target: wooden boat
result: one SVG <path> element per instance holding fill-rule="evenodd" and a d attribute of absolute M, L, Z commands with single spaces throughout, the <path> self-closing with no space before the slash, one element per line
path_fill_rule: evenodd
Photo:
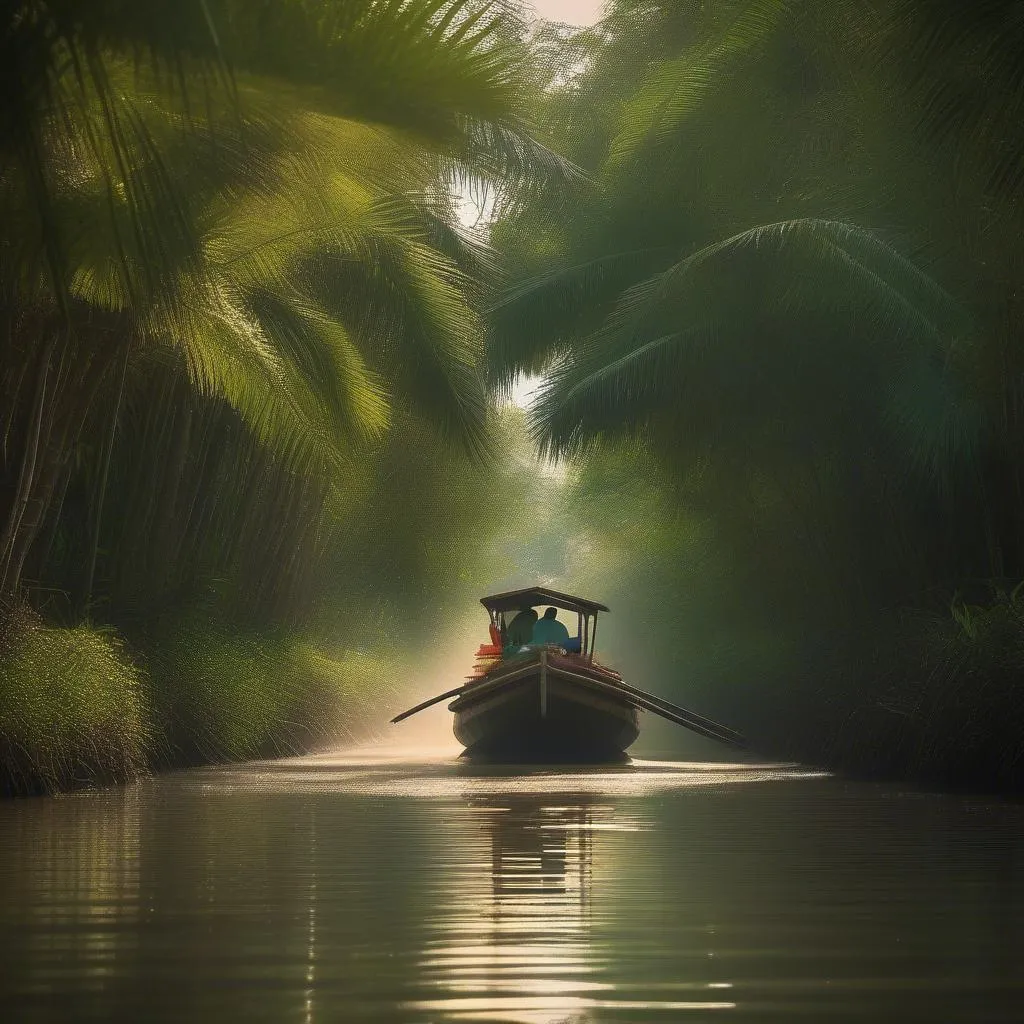
<path fill-rule="evenodd" d="M 546 647 L 509 660 L 471 684 L 448 706 L 454 713 L 454 733 L 469 753 L 493 758 L 534 761 L 605 760 L 619 756 L 636 740 L 639 730 L 637 707 L 617 687 L 616 674 L 587 662 L 581 655 L 567 654 L 555 647 Z"/>
<path fill-rule="evenodd" d="M 454 697 L 448 709 L 454 713 L 454 733 L 470 756 L 492 760 L 530 762 L 593 762 L 621 759 L 639 734 L 639 710 L 651 711 L 699 733 L 734 746 L 745 746 L 741 736 L 729 729 L 625 683 L 617 672 L 597 662 L 594 657 L 598 613 L 610 611 L 605 605 L 541 587 L 537 587 L 484 597 L 481 602 L 489 614 L 491 643 L 480 645 L 474 673 L 461 686 L 448 690 L 394 717 L 396 723 L 445 699 Z M 542 605 L 576 614 L 578 635 L 562 646 L 543 643 L 515 649 L 508 639 L 507 614 Z"/>

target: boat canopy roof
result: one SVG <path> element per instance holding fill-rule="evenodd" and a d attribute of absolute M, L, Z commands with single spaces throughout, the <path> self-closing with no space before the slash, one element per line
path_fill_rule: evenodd
<path fill-rule="evenodd" d="M 543 604 L 589 615 L 602 611 L 609 611 L 608 607 L 602 604 L 542 587 L 534 587 L 483 597 L 480 602 L 491 612 L 517 611 L 521 609 Z"/>

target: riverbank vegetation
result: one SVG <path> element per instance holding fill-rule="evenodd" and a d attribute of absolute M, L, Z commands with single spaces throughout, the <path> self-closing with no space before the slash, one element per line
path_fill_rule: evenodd
<path fill-rule="evenodd" d="M 375 720 L 363 710 L 377 681 L 400 677 L 396 647 L 418 651 L 458 602 L 513 574 L 508 537 L 539 533 L 518 572 L 596 588 L 617 610 L 607 636 L 622 666 L 678 700 L 746 731 L 761 751 L 858 771 L 1015 789 L 1023 785 L 1024 371 L 1019 287 L 1024 265 L 1022 25 L 1010 0 L 971 5 L 886 0 L 813 6 L 782 0 L 613 0 L 591 30 L 526 22 L 514 4 L 464 0 L 270 0 L 256 12 L 242 0 L 75 3 L 13 4 L 0 43 L 0 609 L 3 787 L 10 792 L 134 774 L 139 768 L 298 750 Z M 524 374 L 544 378 L 529 430 L 544 456 L 562 460 L 558 486 L 533 484 L 521 457 L 522 422 L 495 403 Z M 458 195 L 478 199 L 489 220 L 487 238 L 461 226 Z"/>
<path fill-rule="evenodd" d="M 545 100 L 549 144 L 585 169 L 591 182 L 567 200 L 541 199 L 495 225 L 493 236 L 515 280 L 496 297 L 492 336 L 493 373 L 499 383 L 525 372 L 548 376 L 537 410 L 537 440 L 551 453 L 580 460 L 582 503 L 597 535 L 628 550 L 619 587 L 631 596 L 655 590 L 641 617 L 662 653 L 652 669 L 684 698 L 748 731 L 762 749 L 851 769 L 1017 789 L 1024 783 L 1019 606 L 1024 518 L 1020 285 L 1024 254 L 1021 23 L 1013 3 L 962 5 L 893 2 L 811 5 L 774 0 L 727 0 L 721 3 L 613 3 L 598 29 L 545 41 L 576 74 L 553 78 Z"/>
<path fill-rule="evenodd" d="M 365 694 L 384 669 L 355 663 L 353 634 L 401 619 L 443 550 L 457 556 L 458 545 L 437 543 L 432 533 L 487 520 L 475 505 L 495 482 L 486 458 L 496 443 L 483 376 L 480 283 L 491 256 L 457 221 L 455 188 L 519 196 L 568 179 L 570 169 L 530 137 L 531 68 L 514 12 L 473 1 L 262 4 L 177 0 L 173 3 L 24 3 L 7 10 L 0 47 L 4 112 L 0 120 L 0 607 L 6 620 L 2 734 L 4 789 L 44 788 L 133 773 L 141 764 L 238 757 L 299 747 L 331 728 L 357 677 Z M 339 594 L 354 609 L 345 629 L 337 626 Z M 448 573 L 466 572 L 470 556 L 447 560 Z M 389 660 L 385 636 L 368 657 Z"/>
<path fill-rule="evenodd" d="M 0 653 L 0 756 L 3 767 L 0 790 L 3 795 L 56 790 L 84 782 L 120 780 L 145 770 L 151 727 L 142 676 L 114 634 L 85 626 L 66 628 L 48 626 L 22 608 L 18 623 L 9 622 Z"/>

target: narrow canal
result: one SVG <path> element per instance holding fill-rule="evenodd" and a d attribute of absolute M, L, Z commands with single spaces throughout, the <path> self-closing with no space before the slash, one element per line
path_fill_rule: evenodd
<path fill-rule="evenodd" d="M 394 1022 L 812 1021 L 904 1022 L 1019 1021 L 1024 1003 L 1024 808 L 1003 802 L 857 784 L 779 767 L 652 762 L 596 771 L 519 773 L 462 766 L 450 757 L 365 751 L 171 775 L 125 788 L 0 805 L 0 1015 L 5 1021 Z"/>

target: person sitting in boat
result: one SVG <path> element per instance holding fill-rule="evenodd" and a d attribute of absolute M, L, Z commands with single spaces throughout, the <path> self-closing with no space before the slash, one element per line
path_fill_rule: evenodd
<path fill-rule="evenodd" d="M 509 624 L 507 628 L 505 642 L 502 654 L 506 656 L 517 653 L 532 642 L 534 627 L 538 620 L 538 614 L 534 608 L 523 608 L 516 615 Z"/>
<path fill-rule="evenodd" d="M 532 645 L 555 645 L 564 649 L 571 643 L 568 631 L 564 624 L 557 620 L 557 609 L 553 607 L 548 607 L 545 612 L 543 617 L 534 624 L 532 634 Z"/>

